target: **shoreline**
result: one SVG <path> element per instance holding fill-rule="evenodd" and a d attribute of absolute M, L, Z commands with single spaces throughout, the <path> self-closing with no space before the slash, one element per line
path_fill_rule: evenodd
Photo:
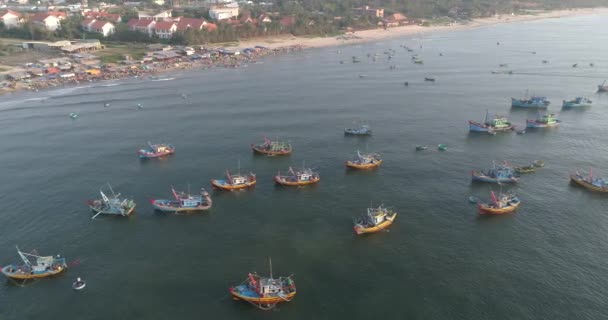
<path fill-rule="evenodd" d="M 237 68 L 252 62 L 267 55 L 276 55 L 296 52 L 307 49 L 344 46 L 345 45 L 366 43 L 391 39 L 419 34 L 425 34 L 437 32 L 468 30 L 501 24 L 535 21 L 539 20 L 592 15 L 608 15 L 608 8 L 584 8 L 580 9 L 562 10 L 540 12 L 536 14 L 495 16 L 495 17 L 475 19 L 467 23 L 425 27 L 416 25 L 410 25 L 388 28 L 389 29 L 380 28 L 353 32 L 345 35 L 326 37 L 316 37 L 312 38 L 291 36 L 277 36 L 244 40 L 228 48 L 240 50 L 261 45 L 269 49 L 262 53 L 251 56 L 242 56 L 236 61 L 228 59 L 220 59 L 203 63 L 188 61 L 177 63 L 162 64 L 151 70 L 132 72 L 112 73 L 100 78 L 79 77 L 74 79 L 50 81 L 41 86 L 21 81 L 12 81 L 12 88 L 0 88 L 0 96 L 17 94 L 23 92 L 37 92 L 79 85 L 85 83 L 99 83 L 110 80 L 143 79 L 169 75 L 177 71 L 188 71 L 205 70 L 211 68 Z"/>
<path fill-rule="evenodd" d="M 231 48 L 241 49 L 258 45 L 262 45 L 271 49 L 294 45 L 302 45 L 305 49 L 314 48 L 332 47 L 353 44 L 358 44 L 397 38 L 416 34 L 449 31 L 468 30 L 483 27 L 509 23 L 526 22 L 539 20 L 592 15 L 599 14 L 608 15 L 608 8 L 583 8 L 579 9 L 546 11 L 535 14 L 494 16 L 496 17 L 474 19 L 467 23 L 458 23 L 450 25 L 425 27 L 416 25 L 409 25 L 396 27 L 392 27 L 387 29 L 380 28 L 353 32 L 348 34 L 351 39 L 347 39 L 343 36 L 331 37 L 314 37 L 314 38 L 291 36 L 279 36 L 263 38 L 248 39 Z"/>

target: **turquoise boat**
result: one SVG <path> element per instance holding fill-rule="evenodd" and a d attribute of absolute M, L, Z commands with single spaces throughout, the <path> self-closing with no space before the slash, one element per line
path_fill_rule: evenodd
<path fill-rule="evenodd" d="M 574 99 L 569 101 L 563 100 L 563 104 L 562 107 L 565 108 L 585 107 L 589 107 L 592 105 L 592 101 L 590 99 L 583 97 L 577 97 Z"/>
<path fill-rule="evenodd" d="M 528 108 L 546 108 L 549 106 L 550 102 L 546 97 L 538 96 L 532 96 L 528 98 L 528 94 L 526 93 L 525 97 L 522 99 L 511 98 L 512 102 L 512 104 L 511 102 L 512 107 Z"/>

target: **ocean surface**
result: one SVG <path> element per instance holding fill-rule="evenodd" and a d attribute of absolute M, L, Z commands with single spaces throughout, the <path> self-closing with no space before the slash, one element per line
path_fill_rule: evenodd
<path fill-rule="evenodd" d="M 0 266 L 20 261 L 14 245 L 25 251 L 64 255 L 73 265 L 65 274 L 21 287 L 3 279 L 0 285 L 0 319 L 568 319 L 606 319 L 608 315 L 608 198 L 570 185 L 568 173 L 593 167 L 596 174 L 608 176 L 608 96 L 595 93 L 598 84 L 608 78 L 608 17 L 588 16 L 491 26 L 477 29 L 421 35 L 381 42 L 311 50 L 269 58 L 242 68 L 174 73 L 155 80 L 130 79 L 0 97 L 0 204 Z M 470 170 L 488 168 L 494 160 L 525 164 L 537 159 L 544 160 L 547 166 L 533 174 L 525 175 L 517 185 L 502 188 L 516 192 L 524 203 L 515 215 L 480 218 L 468 197 L 486 198 L 500 186 L 470 183 Z M 182 190 L 210 187 L 209 179 L 222 177 L 225 169 L 238 170 L 256 172 L 259 184 L 251 191 L 213 194 L 214 206 L 209 212 L 185 216 L 155 214 L 148 199 L 170 197 L 170 185 Z M 550 110 L 564 122 L 560 128 L 523 134 L 469 134 L 467 120 L 483 120 L 486 111 L 507 115 L 520 127 L 536 112 L 510 109 L 510 97 L 523 97 L 526 91 L 550 98 Z M 249 271 L 267 274 L 271 256 L 274 276 L 293 274 L 299 291 L 294 301 L 267 312 L 229 298 L 228 287 L 242 283 Z M 94 220 L 84 201 L 96 197 L 106 183 L 138 202 L 137 212 L 129 218 L 103 218 Z M 389 232 L 357 237 L 352 230 L 352 218 L 383 202 L 400 213 Z M 305 165 L 319 170 L 322 180 L 317 186 L 293 189 L 274 186 L 272 176 L 279 170 Z M 264 136 L 284 138 L 294 145 L 293 156 L 271 158 L 253 155 L 248 145 L 262 141 Z M 358 150 L 381 153 L 385 161 L 380 169 L 367 172 L 347 172 L 342 164 Z M 177 153 L 163 160 L 139 161 L 135 152 L 149 141 L 173 143 Z M 342 130 L 356 120 L 368 121 L 375 133 L 369 138 L 344 137 Z M 593 99 L 593 107 L 582 110 L 561 110 L 561 101 L 583 95 Z M 77 275 L 87 280 L 87 288 L 78 293 L 70 288 Z M 402 45 L 412 47 L 425 64 L 416 65 Z M 431 146 L 424 153 L 413 150 L 418 143 Z M 448 144 L 447 152 L 436 151 L 439 143 Z M 385 50 L 396 50 L 389 62 Z M 515 74 L 490 74 L 494 71 L 511 71 Z M 425 82 L 424 77 L 435 77 L 436 83 Z M 74 121 L 68 115 L 74 111 L 80 116 Z M 351 63 L 353 55 L 362 63 Z"/>

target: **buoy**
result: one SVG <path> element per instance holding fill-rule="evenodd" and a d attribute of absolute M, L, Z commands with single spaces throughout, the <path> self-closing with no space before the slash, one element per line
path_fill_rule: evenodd
<path fill-rule="evenodd" d="M 85 288 L 86 284 L 86 282 L 79 277 L 77 277 L 76 281 L 72 284 L 72 288 L 75 290 L 80 290 Z"/>

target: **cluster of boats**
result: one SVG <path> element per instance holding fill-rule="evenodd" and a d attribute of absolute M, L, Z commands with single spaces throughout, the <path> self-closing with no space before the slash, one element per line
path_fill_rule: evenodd
<path fill-rule="evenodd" d="M 469 125 L 469 131 L 474 132 L 483 132 L 494 135 L 499 132 L 516 131 L 519 133 L 525 132 L 525 130 L 517 130 L 516 126 L 512 124 L 506 116 L 496 115 L 490 115 L 489 111 L 486 111 L 486 117 L 482 123 L 471 120 L 468 121 Z M 539 112 L 536 119 L 526 119 L 526 128 L 532 129 L 541 128 L 548 128 L 557 127 L 561 122 L 561 120 L 557 119 L 555 115 L 546 113 L 544 114 Z"/>

